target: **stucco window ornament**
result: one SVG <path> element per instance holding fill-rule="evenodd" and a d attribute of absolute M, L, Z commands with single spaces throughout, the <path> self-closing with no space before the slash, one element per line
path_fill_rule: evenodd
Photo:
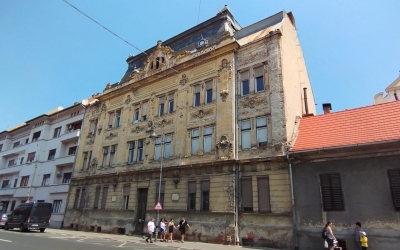
<path fill-rule="evenodd" d="M 107 140 L 111 140 L 118 137 L 118 133 L 116 132 L 111 132 L 107 135 L 106 135 L 105 139 Z"/>
<path fill-rule="evenodd" d="M 85 145 L 93 145 L 94 143 L 94 138 L 92 137 L 90 138 L 88 140 L 87 139 L 85 143 L 87 144 Z"/>
<path fill-rule="evenodd" d="M 90 164 L 91 169 L 92 168 L 95 168 L 98 164 L 97 158 L 95 158 L 97 157 L 93 158 Z"/>
<path fill-rule="evenodd" d="M 268 103 L 267 102 L 266 98 L 260 97 L 261 96 L 257 97 L 245 97 L 241 102 L 242 107 L 247 108 L 253 108 L 260 105 L 264 104 Z"/>
<path fill-rule="evenodd" d="M 220 139 L 216 145 L 216 150 L 217 156 L 221 159 L 225 160 L 230 158 L 231 156 L 232 158 L 233 150 L 233 143 L 231 139 L 226 135 L 222 135 L 220 138 Z"/>
<path fill-rule="evenodd" d="M 136 127 L 131 129 L 131 133 L 140 133 L 141 131 L 142 129 L 143 131 L 143 128 L 138 126 L 136 126 Z"/>
<path fill-rule="evenodd" d="M 130 96 L 131 95 L 128 95 L 126 100 L 125 101 L 126 104 L 129 104 L 132 100 Z"/>
<path fill-rule="evenodd" d="M 179 82 L 180 85 L 183 86 L 189 81 L 188 76 L 187 78 L 186 74 L 183 74 L 181 80 Z"/>
<path fill-rule="evenodd" d="M 207 110 L 199 110 L 198 112 L 191 115 L 192 119 L 199 118 L 201 119 L 205 117 L 206 116 L 213 114 L 213 110 L 211 109 Z"/>
<path fill-rule="evenodd" d="M 112 184 L 114 188 L 114 193 L 118 185 L 118 177 L 113 177 L 112 180 Z"/>
<path fill-rule="evenodd" d="M 178 170 L 175 170 L 173 173 L 173 181 L 175 185 L 175 189 L 177 189 L 177 187 L 180 181 L 180 174 Z"/>
<path fill-rule="evenodd" d="M 102 129 L 104 128 L 100 127 L 98 129 L 98 135 L 100 135 L 102 131 Z"/>
<path fill-rule="evenodd" d="M 220 90 L 220 95 L 222 99 L 222 101 L 226 101 L 228 94 L 229 96 L 229 91 L 227 90 L 222 90 L 221 92 Z"/>
<path fill-rule="evenodd" d="M 154 124 L 152 120 L 149 120 L 148 122 L 148 126 L 146 130 L 148 132 L 152 132 L 154 129 Z"/>
<path fill-rule="evenodd" d="M 102 111 L 106 111 L 107 107 L 105 103 L 103 103 L 101 110 Z"/>

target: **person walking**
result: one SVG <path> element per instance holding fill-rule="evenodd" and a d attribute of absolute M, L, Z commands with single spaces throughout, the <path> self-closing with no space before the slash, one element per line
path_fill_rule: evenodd
<path fill-rule="evenodd" d="M 171 242 L 172 244 L 173 242 L 173 237 L 174 227 L 176 230 L 176 226 L 174 225 L 174 221 L 175 220 L 171 219 L 170 220 L 168 223 L 168 227 L 169 239 Z"/>
<path fill-rule="evenodd" d="M 178 227 L 181 234 L 181 242 L 184 243 L 184 240 L 186 229 L 187 226 L 190 230 L 190 225 L 188 223 L 183 216 L 181 220 L 179 223 Z"/>
<path fill-rule="evenodd" d="M 153 243 L 152 238 L 152 236 L 154 232 L 155 226 L 154 222 L 154 218 L 150 218 L 152 219 L 148 222 L 147 226 L 148 228 L 148 235 L 149 233 L 147 240 L 146 238 L 146 242 L 149 242 L 150 239 L 150 243 Z"/>
<path fill-rule="evenodd" d="M 357 248 L 357 250 L 362 250 L 362 247 L 360 241 L 360 234 L 362 231 L 361 227 L 361 223 L 360 222 L 356 222 L 355 225 L 354 231 L 356 244 Z"/>
<path fill-rule="evenodd" d="M 165 238 L 166 232 L 165 228 L 166 230 L 166 223 L 165 225 L 166 221 L 165 218 L 162 218 L 160 221 L 160 226 L 159 224 L 160 230 L 160 241 L 163 242 L 161 241 L 166 241 Z"/>
<path fill-rule="evenodd" d="M 360 233 L 360 241 L 362 249 L 363 250 L 368 250 L 368 238 L 366 237 L 366 233 L 362 231 Z"/>
<path fill-rule="evenodd" d="M 325 224 L 325 228 L 327 232 L 327 236 L 326 240 L 328 244 L 328 248 L 331 250 L 334 250 L 334 241 L 336 241 L 336 239 L 334 235 L 333 234 L 331 226 L 332 226 L 332 222 L 328 221 L 326 225 Z"/>

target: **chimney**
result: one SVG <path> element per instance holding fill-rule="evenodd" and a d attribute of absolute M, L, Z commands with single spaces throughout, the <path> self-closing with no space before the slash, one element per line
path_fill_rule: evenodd
<path fill-rule="evenodd" d="M 332 109 L 331 103 L 324 103 L 322 104 L 323 108 L 324 114 L 330 113 L 330 112 Z"/>
<path fill-rule="evenodd" d="M 307 94 L 307 88 L 303 88 L 304 98 L 304 102 L 305 114 L 308 115 L 308 109 Z"/>

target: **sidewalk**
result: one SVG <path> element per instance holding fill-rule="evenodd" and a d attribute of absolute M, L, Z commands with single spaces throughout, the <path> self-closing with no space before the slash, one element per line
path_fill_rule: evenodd
<path fill-rule="evenodd" d="M 83 237 L 103 239 L 109 239 L 115 241 L 137 243 L 144 244 L 148 244 L 143 237 L 137 235 L 131 236 L 114 234 L 110 234 L 89 232 L 69 230 L 55 229 L 47 228 L 46 231 L 48 233 L 61 235 L 68 236 Z M 207 243 L 200 242 L 186 241 L 183 244 L 179 241 L 174 241 L 173 243 L 169 243 L 157 241 L 154 241 L 151 245 L 175 248 L 175 249 L 192 250 L 206 250 L 211 249 L 215 250 L 238 249 L 256 249 L 277 250 L 272 248 L 247 247 L 223 245 Z"/>

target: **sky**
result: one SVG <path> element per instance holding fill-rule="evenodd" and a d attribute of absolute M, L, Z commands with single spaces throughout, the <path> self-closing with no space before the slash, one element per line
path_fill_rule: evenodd
<path fill-rule="evenodd" d="M 109 29 L 142 51 L 156 45 L 158 39 L 164 41 L 214 16 L 226 3 L 239 24 L 244 27 L 270 16 L 282 10 L 293 12 L 296 22 L 297 32 L 303 51 L 317 107 L 317 113 L 322 114 L 322 103 L 332 103 L 332 111 L 336 111 L 364 106 L 373 104 L 374 95 L 381 92 L 399 76 L 400 64 L 400 1 L 396 0 L 373 1 L 369 0 L 338 0 L 332 1 L 310 0 L 299 1 L 241 0 L 161 0 L 145 1 L 123 0 L 66 0 Z M 7 1 L 3 0 L 0 4 L 0 122 L 0 131 L 34 118 L 59 106 L 68 107 L 96 93 L 102 93 L 107 83 L 114 83 L 120 80 L 127 68 L 126 59 L 130 53 L 135 55 L 141 52 L 122 41 L 71 7 L 62 0 L 38 0 L 34 1 L 20 0 Z"/>

